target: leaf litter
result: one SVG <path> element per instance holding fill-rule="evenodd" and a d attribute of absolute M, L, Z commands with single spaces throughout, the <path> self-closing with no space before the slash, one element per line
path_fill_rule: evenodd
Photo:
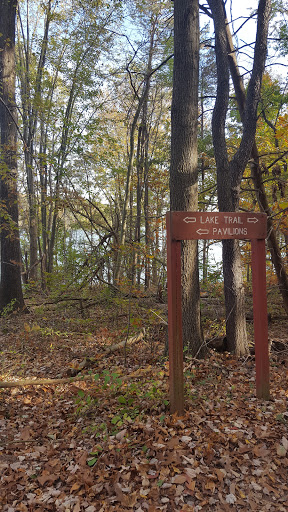
<path fill-rule="evenodd" d="M 271 400 L 267 402 L 255 399 L 255 361 L 251 358 L 239 360 L 230 355 L 211 352 L 206 360 L 187 359 L 185 363 L 185 391 L 186 413 L 181 417 L 169 414 L 168 391 L 168 363 L 163 357 L 164 340 L 160 333 L 152 339 L 147 338 L 128 350 L 126 367 L 123 349 L 106 357 L 99 357 L 109 345 L 124 338 L 122 330 L 99 326 L 92 332 L 49 330 L 29 329 L 20 325 L 1 337 L 1 380 L 18 380 L 28 377 L 61 377 L 67 375 L 72 360 L 74 367 L 87 356 L 94 356 L 93 365 L 88 371 L 96 374 L 95 380 L 52 386 L 28 386 L 1 390 L 0 417 L 0 505 L 2 512 L 59 511 L 85 512 L 124 511 L 222 511 L 288 511 L 288 439 L 287 426 L 288 368 L 285 356 L 271 357 Z M 272 328 L 279 334 L 279 325 Z"/>

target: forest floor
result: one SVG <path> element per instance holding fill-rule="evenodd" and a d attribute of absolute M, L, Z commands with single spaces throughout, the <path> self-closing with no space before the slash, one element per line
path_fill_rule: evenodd
<path fill-rule="evenodd" d="M 255 361 L 253 356 L 238 359 L 226 353 L 219 354 L 211 350 L 205 361 L 185 357 L 185 393 L 186 413 L 181 417 L 169 414 L 168 393 L 168 361 L 164 356 L 165 334 L 159 318 L 165 318 L 165 306 L 141 298 L 131 301 L 127 299 L 101 300 L 96 304 L 77 301 L 54 304 L 30 304 L 30 315 L 7 315 L 1 319 L 0 334 L 1 368 L 0 382 L 15 382 L 23 379 L 62 378 L 77 373 L 85 360 L 81 375 L 92 375 L 91 380 L 33 386 L 20 386 L 0 389 L 0 510 L 9 512 L 68 511 L 149 511 L 288 511 L 288 408 L 288 345 L 287 318 L 276 316 L 269 325 L 269 339 L 283 343 L 281 352 L 271 352 L 271 400 L 266 402 L 255 398 Z M 142 327 L 146 328 L 146 336 L 137 343 L 109 353 L 106 349 L 140 331 Z M 212 300 L 212 314 L 205 319 L 204 328 L 210 337 L 221 331 L 223 320 L 215 318 L 215 305 Z"/>

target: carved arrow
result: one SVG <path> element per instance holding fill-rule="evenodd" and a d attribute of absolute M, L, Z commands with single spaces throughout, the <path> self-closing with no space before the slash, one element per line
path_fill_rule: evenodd
<path fill-rule="evenodd" d="M 194 217 L 186 217 L 183 219 L 185 223 L 192 223 L 196 222 L 196 218 Z"/>
<path fill-rule="evenodd" d="M 250 223 L 257 223 L 258 221 L 258 219 L 254 217 L 250 218 L 247 218 L 247 222 Z"/>
<path fill-rule="evenodd" d="M 196 232 L 200 235 L 209 234 L 209 230 L 207 229 L 198 229 Z"/>

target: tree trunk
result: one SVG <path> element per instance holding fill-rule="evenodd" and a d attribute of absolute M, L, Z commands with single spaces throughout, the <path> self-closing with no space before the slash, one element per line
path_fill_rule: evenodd
<path fill-rule="evenodd" d="M 231 58 L 231 52 L 227 35 L 227 22 L 224 2 L 220 0 L 209 0 L 209 5 L 213 16 L 215 31 L 215 47 L 217 70 L 217 95 L 213 115 L 212 123 L 213 141 L 217 170 L 218 203 L 220 211 L 237 211 L 239 204 L 241 179 L 250 156 L 255 136 L 257 117 L 257 108 L 260 95 L 261 83 L 265 65 L 270 8 L 270 0 L 259 0 L 257 27 L 257 35 L 254 54 L 253 68 L 247 92 L 247 100 L 243 114 L 243 133 L 239 148 L 229 163 L 225 134 L 225 127 L 229 98 L 229 58 Z M 244 292 L 239 245 L 238 240 L 223 240 L 223 263 L 226 316 L 226 328 L 228 349 L 239 356 L 249 352 L 246 331 Z"/>
<path fill-rule="evenodd" d="M 286 263 L 288 266 L 288 234 L 286 233 L 284 233 L 285 244 L 286 256 Z"/>
<path fill-rule="evenodd" d="M 174 55 L 173 88 L 171 119 L 171 158 L 170 181 L 170 202 L 172 211 L 195 211 L 198 207 L 198 190 L 197 186 L 198 172 L 197 137 L 198 111 L 199 44 L 199 13 L 197 0 L 176 0 L 174 4 Z M 198 263 L 198 247 L 196 241 L 183 241 L 182 246 L 182 294 L 183 316 L 183 341 L 194 356 L 204 355 L 203 337 L 200 319 L 200 297 Z"/>
<path fill-rule="evenodd" d="M 33 141 L 30 141 L 29 145 L 25 152 L 25 162 L 27 181 L 28 196 L 29 212 L 29 239 L 30 245 L 29 256 L 30 254 L 29 263 L 29 276 L 28 280 L 37 281 L 37 277 L 38 273 L 37 271 L 38 253 L 37 243 L 38 235 L 38 226 L 37 209 L 35 189 L 35 183 L 33 167 L 33 151 L 34 153 Z"/>
<path fill-rule="evenodd" d="M 47 267 L 47 260 L 48 238 L 47 215 L 47 192 L 48 182 L 47 159 L 47 134 L 45 130 L 43 122 L 41 122 L 40 156 L 39 160 L 40 174 L 41 200 L 41 216 L 42 246 L 41 269 L 41 288 L 45 293 L 47 286 L 47 281 L 46 277 Z"/>
<path fill-rule="evenodd" d="M 49 30 L 51 18 L 51 0 L 48 0 L 46 8 L 46 15 L 44 33 L 41 45 L 41 50 L 38 63 L 34 91 L 31 91 L 31 84 L 30 61 L 33 58 L 29 52 L 30 45 L 29 36 L 29 25 L 30 21 L 28 12 L 26 41 L 24 40 L 25 55 L 21 50 L 19 44 L 19 73 L 21 97 L 23 117 L 23 139 L 25 143 L 25 164 L 28 194 L 29 214 L 30 270 L 29 268 L 29 279 L 37 280 L 38 276 L 38 211 L 36 194 L 35 190 L 34 161 L 35 156 L 34 152 L 35 136 L 37 127 L 42 96 L 42 80 L 47 51 Z M 21 30 L 23 38 L 24 33 Z"/>
<path fill-rule="evenodd" d="M 144 206 L 145 228 L 145 290 L 149 289 L 151 285 L 151 260 L 150 258 L 152 250 L 151 235 L 151 230 L 149 214 L 149 161 L 148 157 L 149 137 L 146 125 L 144 156 Z M 146 118 L 144 123 L 146 124 Z"/>
<path fill-rule="evenodd" d="M 142 155 L 143 143 L 143 133 L 142 122 L 138 129 L 138 138 L 136 159 L 137 161 L 137 179 L 136 202 L 136 214 L 135 231 L 133 253 L 132 281 L 133 287 L 137 283 L 139 289 L 140 287 L 140 282 L 141 272 L 139 272 L 140 251 L 139 250 L 140 245 L 141 227 L 141 210 L 143 187 L 143 159 Z"/>
<path fill-rule="evenodd" d="M 1 175 L 0 187 L 1 219 L 0 241 L 1 245 L 1 273 L 0 296 L 0 310 L 11 304 L 12 309 L 25 308 L 21 283 L 21 259 L 18 220 L 17 170 L 17 121 L 15 97 L 15 29 L 17 1 L 3 0 L 0 3 L 0 119 L 1 141 L 0 153 Z"/>
<path fill-rule="evenodd" d="M 284 309 L 288 314 L 288 277 L 286 272 L 284 263 L 274 227 L 272 219 L 272 213 L 265 190 L 260 167 L 259 156 L 256 142 L 254 136 L 254 141 L 251 152 L 252 161 L 249 163 L 253 182 L 255 187 L 257 200 L 260 210 L 267 214 L 267 228 L 268 234 L 267 241 L 272 260 L 278 280 L 279 288 L 283 301 Z M 231 34 L 228 23 L 226 23 L 226 29 L 228 45 L 229 65 L 235 91 L 238 108 L 242 121 L 244 120 L 244 112 L 246 101 L 246 96 L 244 84 L 238 68 L 235 49 L 233 43 Z"/>
<path fill-rule="evenodd" d="M 118 251 L 114 272 L 114 284 L 117 285 L 119 280 L 122 260 L 121 249 L 125 244 L 127 225 L 128 207 L 129 193 L 131 185 L 133 167 L 134 163 L 134 157 L 135 135 L 139 118 L 143 108 L 145 113 L 145 103 L 147 103 L 150 90 L 152 70 L 152 61 L 154 46 L 155 31 L 156 27 L 152 21 L 149 50 L 146 73 L 141 95 L 138 99 L 138 105 L 135 112 L 131 126 L 130 131 L 129 150 L 128 165 L 126 179 L 124 199 L 122 213 L 119 243 L 120 247 Z"/>
<path fill-rule="evenodd" d="M 71 127 L 71 122 L 77 91 L 77 85 L 78 73 L 80 72 L 82 63 L 83 62 L 88 51 L 88 49 L 86 49 L 78 60 L 74 72 L 68 100 L 65 112 L 62 129 L 61 138 L 61 142 L 57 162 L 57 167 L 55 180 L 54 201 L 54 207 L 51 225 L 51 233 L 48 248 L 48 262 L 47 267 L 48 273 L 52 273 L 54 262 L 54 251 L 56 243 L 57 231 L 57 225 L 60 206 L 60 190 L 62 177 L 67 156 L 67 148 L 69 144 L 69 135 Z"/>

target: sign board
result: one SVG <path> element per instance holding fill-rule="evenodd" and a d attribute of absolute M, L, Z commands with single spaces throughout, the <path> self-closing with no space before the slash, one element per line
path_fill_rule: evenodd
<path fill-rule="evenodd" d="M 266 254 L 265 239 L 267 235 L 267 219 L 266 214 L 249 212 L 178 212 L 167 212 L 166 216 L 167 238 L 167 273 L 168 295 L 168 327 L 169 349 L 170 409 L 172 413 L 176 412 L 182 414 L 184 410 L 183 346 L 182 335 L 182 307 L 181 284 L 181 240 L 204 239 L 250 239 L 251 241 L 254 330 L 256 369 L 256 394 L 258 398 L 269 399 L 269 362 L 268 339 L 267 303 L 266 292 Z"/>
<path fill-rule="evenodd" d="M 256 238 L 261 239 L 266 237 L 266 214 L 258 213 L 248 213 L 240 212 L 234 213 L 218 212 L 214 213 L 208 212 L 196 212 L 192 213 L 184 212 L 173 212 L 173 218 L 171 234 L 172 238 L 176 240 L 199 239 L 251 239 Z"/>

